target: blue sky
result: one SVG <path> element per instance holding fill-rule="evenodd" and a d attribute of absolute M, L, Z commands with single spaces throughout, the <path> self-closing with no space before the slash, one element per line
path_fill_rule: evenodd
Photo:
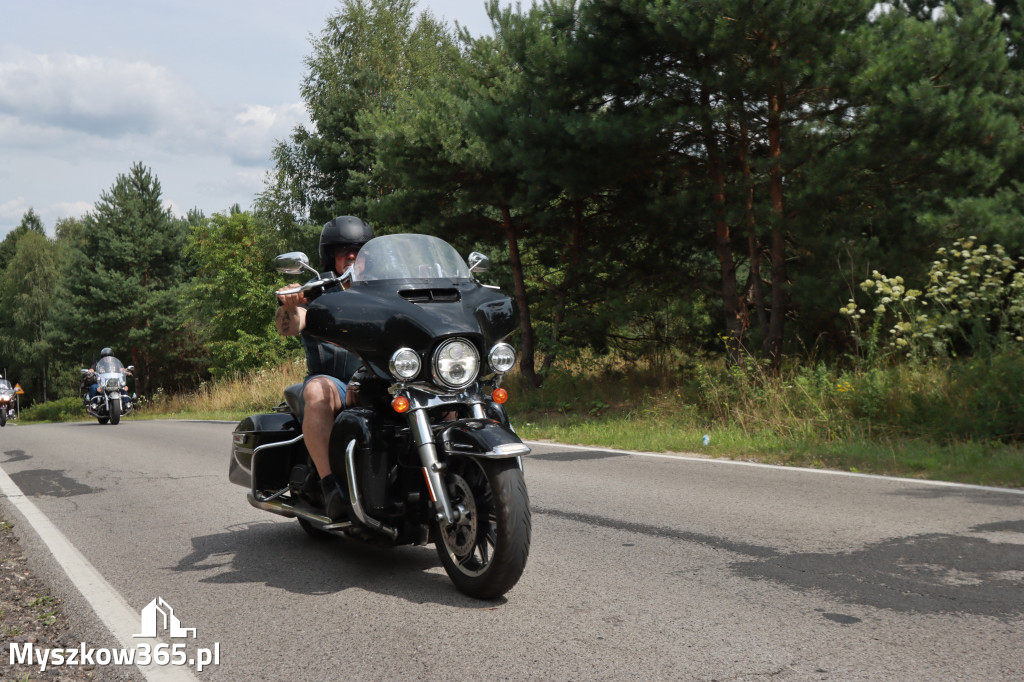
<path fill-rule="evenodd" d="M 158 176 L 166 202 L 178 216 L 195 207 L 210 215 L 237 203 L 247 209 L 262 186 L 274 141 L 284 139 L 295 125 L 307 120 L 299 89 L 312 38 L 341 6 L 340 0 L 186 0 L 147 2 L 116 0 L 0 0 L 0 238 L 19 224 L 26 210 L 33 208 L 51 235 L 57 218 L 84 215 L 132 164 L 140 161 Z M 483 0 L 419 0 L 418 7 L 453 25 L 456 21 L 476 35 L 491 31 Z"/>

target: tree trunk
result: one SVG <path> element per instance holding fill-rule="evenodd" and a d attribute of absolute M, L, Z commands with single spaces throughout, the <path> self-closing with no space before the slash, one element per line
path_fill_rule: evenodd
<path fill-rule="evenodd" d="M 747 286 L 751 292 L 751 296 L 756 313 L 759 329 L 766 333 L 768 327 L 768 319 L 764 296 L 763 281 L 761 274 L 762 246 L 759 238 L 752 235 L 748 240 L 750 267 Z"/>
<path fill-rule="evenodd" d="M 784 219 L 784 191 L 783 186 L 784 174 L 780 165 L 781 149 L 781 113 L 784 94 L 781 85 L 776 89 L 770 90 L 769 95 L 768 127 L 769 155 L 772 160 L 769 171 L 771 212 L 773 217 L 770 253 L 771 273 L 771 305 L 768 334 L 765 339 L 764 351 L 771 363 L 772 370 L 777 373 L 780 368 L 784 336 L 784 323 L 788 308 L 788 300 Z"/>
<path fill-rule="evenodd" d="M 720 266 L 722 309 L 727 335 L 727 350 L 729 362 L 734 363 L 738 361 L 743 339 L 743 328 L 742 317 L 739 305 L 739 290 L 736 277 L 736 267 L 731 245 L 731 228 L 726 218 L 725 205 L 725 181 L 718 146 L 710 119 L 706 117 L 703 123 L 705 143 L 708 155 L 708 168 L 712 186 L 712 207 L 715 218 L 715 249 Z M 704 112 L 710 111 L 710 98 L 707 90 L 702 90 L 701 95 Z"/>
<path fill-rule="evenodd" d="M 541 378 L 545 375 L 557 358 L 555 353 L 560 337 L 562 323 L 565 319 L 566 303 L 578 281 L 581 261 L 581 255 L 584 231 L 583 226 L 583 205 L 580 200 L 571 201 L 573 220 L 572 240 L 568 247 L 568 253 L 563 253 L 561 259 L 565 272 L 562 283 L 555 286 L 542 277 L 541 281 L 545 288 L 550 291 L 553 298 L 551 321 L 551 348 L 545 355 L 540 372 Z"/>
<path fill-rule="evenodd" d="M 535 355 L 532 326 L 527 298 L 521 258 L 519 250 L 517 229 L 513 223 L 510 210 L 506 207 L 502 207 L 503 226 L 508 242 L 510 266 L 513 274 L 516 304 L 519 312 L 521 337 L 521 351 L 520 370 L 531 386 L 539 387 L 541 383 L 540 378 L 535 369 Z"/>

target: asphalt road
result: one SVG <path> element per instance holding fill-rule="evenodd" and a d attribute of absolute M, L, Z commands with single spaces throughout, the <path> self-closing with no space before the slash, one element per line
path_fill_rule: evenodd
<path fill-rule="evenodd" d="M 292 521 L 254 509 L 245 500 L 245 491 L 226 480 L 232 424 L 130 421 L 119 424 L 16 425 L 0 432 L 0 467 L 124 600 L 134 617 L 158 596 L 172 606 L 183 627 L 197 628 L 189 647 L 219 648 L 219 663 L 197 674 L 200 679 L 371 680 L 1024 680 L 1024 493 L 750 465 L 695 458 L 660 457 L 536 444 L 525 465 L 533 513 L 533 544 L 523 579 L 504 599 L 490 603 L 465 598 L 450 584 L 432 547 L 371 548 L 344 541 L 314 542 Z M 35 559 L 86 621 L 91 614 L 47 552 L 36 545 Z M 89 645 L 110 646 L 102 628 L 92 622 Z M 22 541 L 40 545 L 30 532 Z"/>

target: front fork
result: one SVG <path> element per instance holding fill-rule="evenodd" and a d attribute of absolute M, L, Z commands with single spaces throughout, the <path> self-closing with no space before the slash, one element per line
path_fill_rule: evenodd
<path fill-rule="evenodd" d="M 409 416 L 413 432 L 413 439 L 419 455 L 429 495 L 438 521 L 444 521 L 446 525 L 452 525 L 460 519 L 463 510 L 453 508 L 443 479 L 444 463 L 440 461 L 426 409 L 421 406 L 410 411 Z M 475 418 L 484 419 L 485 415 L 482 403 L 472 403 L 472 411 Z"/>

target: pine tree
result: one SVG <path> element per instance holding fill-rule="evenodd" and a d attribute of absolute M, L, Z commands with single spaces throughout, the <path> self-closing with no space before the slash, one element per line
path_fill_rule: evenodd
<path fill-rule="evenodd" d="M 183 257 L 187 229 L 185 221 L 175 218 L 163 205 L 159 180 L 139 162 L 125 175 L 119 175 L 110 190 L 103 193 L 74 235 L 80 242 L 70 251 L 59 306 L 57 335 L 70 358 L 86 364 L 96 360 L 101 347 L 110 347 L 125 364 L 135 364 L 138 387 L 144 393 L 156 386 L 176 386 L 195 379 L 197 347 L 182 312 L 186 284 Z"/>

